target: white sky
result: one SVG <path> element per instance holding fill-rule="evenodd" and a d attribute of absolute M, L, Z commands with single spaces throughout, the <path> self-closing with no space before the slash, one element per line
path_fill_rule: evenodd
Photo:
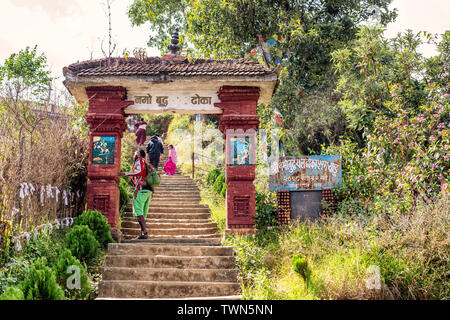
<path fill-rule="evenodd" d="M 0 64 L 13 53 L 17 52 L 27 46 L 38 45 L 38 50 L 46 54 L 52 73 L 62 81 L 62 68 L 72 63 L 89 59 L 91 50 L 94 58 L 102 58 L 99 38 L 106 39 L 108 26 L 104 8 L 100 4 L 106 0 L 0 0 Z M 389 26 L 386 35 L 390 37 L 409 28 L 418 31 L 424 30 L 434 33 L 442 33 L 446 30 L 450 30 L 450 0 L 393 0 L 393 7 L 398 8 L 399 14 L 397 21 Z M 146 48 L 150 31 L 148 26 L 138 27 L 132 27 L 126 13 L 133 0 L 116 0 L 113 4 L 113 33 L 118 44 L 117 55 L 121 55 L 125 47 L 132 51 L 135 47 Z M 434 53 L 430 47 L 424 47 L 422 51 L 427 57 Z M 147 48 L 148 56 L 159 55 L 159 51 Z"/>

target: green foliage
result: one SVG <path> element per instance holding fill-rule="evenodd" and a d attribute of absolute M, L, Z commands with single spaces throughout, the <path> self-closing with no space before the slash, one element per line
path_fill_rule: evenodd
<path fill-rule="evenodd" d="M 159 115 L 145 115 L 143 116 L 144 120 L 149 124 L 147 124 L 146 133 L 147 136 L 153 136 L 157 133 L 160 137 L 161 136 L 165 135 L 168 131 L 169 126 L 174 117 L 174 115 L 170 114 L 163 114 Z"/>
<path fill-rule="evenodd" d="M 261 50 L 259 35 L 266 41 L 271 38 L 277 39 L 276 44 L 269 48 L 271 56 L 281 58 L 280 82 L 271 104 L 265 107 L 268 112 L 260 109 L 258 113 L 262 118 L 262 128 L 270 130 L 272 119 L 265 117 L 276 104 L 283 116 L 286 128 L 290 128 L 283 140 L 287 152 L 294 154 L 316 154 L 320 152 L 322 143 L 328 145 L 336 142 L 346 129 L 343 113 L 337 105 L 339 97 L 333 93 L 336 81 L 332 68 L 331 52 L 343 48 L 354 39 L 361 23 L 372 17 L 375 8 L 381 12 L 380 23 L 385 26 L 396 18 L 395 10 L 389 10 L 391 0 L 372 1 L 368 0 L 345 1 L 337 0 L 322 1 L 308 0 L 295 1 L 275 0 L 190 0 L 181 2 L 173 0 L 135 0 L 129 10 L 129 17 L 133 24 L 141 25 L 149 21 L 155 37 L 150 38 L 149 45 L 159 47 L 161 51 L 165 51 L 172 32 L 176 26 L 180 28 L 181 45 L 195 57 L 218 58 L 242 58 L 257 59 L 260 63 L 275 67 L 277 63 L 275 58 L 269 61 L 259 52 L 255 57 L 247 54 L 254 49 Z M 188 60 L 194 59 L 188 55 Z"/>
<path fill-rule="evenodd" d="M 84 225 L 75 225 L 70 232 L 66 234 L 65 240 L 65 244 L 66 248 L 70 249 L 73 255 L 80 260 L 85 261 L 96 256 L 99 252 L 99 243 L 96 239 L 94 234 L 88 226 Z"/>
<path fill-rule="evenodd" d="M 23 253 L 26 258 L 33 261 L 41 257 L 46 257 L 47 261 L 50 265 L 54 263 L 60 254 L 64 249 L 63 236 L 64 231 L 56 230 L 52 233 L 40 233 L 35 239 L 34 235 L 31 236 L 29 241 L 25 247 Z"/>
<path fill-rule="evenodd" d="M 425 83 L 416 78 L 416 74 L 423 72 L 425 60 L 417 50 L 423 42 L 419 34 L 414 34 L 410 30 L 403 34 L 399 34 L 396 38 L 389 40 L 383 37 L 384 28 L 376 27 L 362 27 L 352 45 L 332 53 L 334 67 L 339 76 L 337 90 L 343 95 L 340 104 L 350 123 L 350 127 L 360 132 L 372 129 L 374 119 L 378 116 L 383 115 L 390 117 L 394 116 L 389 104 L 392 98 L 392 94 L 401 96 L 403 107 L 410 109 L 416 109 L 420 104 L 424 103 L 426 98 Z M 398 89 L 396 93 L 391 92 L 392 84 L 396 84 Z"/>
<path fill-rule="evenodd" d="M 305 256 L 301 254 L 297 254 L 292 258 L 292 262 L 293 270 L 299 275 L 306 281 L 308 273 L 308 267 L 307 260 Z"/>
<path fill-rule="evenodd" d="M 255 197 L 256 203 L 256 209 L 255 222 L 257 230 L 263 230 L 269 227 L 278 225 L 277 217 L 277 213 L 276 202 L 275 194 L 272 193 L 268 194 L 262 192 L 256 191 Z"/>
<path fill-rule="evenodd" d="M 64 292 L 58 284 L 56 280 L 56 276 L 52 269 L 47 266 L 47 260 L 44 258 L 40 258 L 35 261 L 33 265 L 26 278 L 19 286 L 24 295 L 26 300 L 65 300 Z"/>
<path fill-rule="evenodd" d="M 227 184 L 225 183 L 223 183 L 222 190 L 220 193 L 221 196 L 225 198 L 226 196 Z"/>
<path fill-rule="evenodd" d="M 396 38 L 390 43 L 383 38 L 379 29 L 363 29 L 353 48 L 346 53 L 340 52 L 335 55 L 335 62 L 341 74 L 339 89 L 345 94 L 342 104 L 355 127 L 361 134 L 358 142 L 353 138 L 343 139 L 339 145 L 326 148 L 324 154 L 340 154 L 343 161 L 343 185 L 335 190 L 339 203 L 338 208 L 340 212 L 353 213 L 363 213 L 375 210 L 398 213 L 410 211 L 419 198 L 433 199 L 449 181 L 449 169 L 450 131 L 448 125 L 450 118 L 450 99 L 447 81 L 429 83 L 427 78 L 415 79 L 414 73 L 426 73 L 424 69 L 427 65 L 416 51 L 420 38 L 410 32 Z M 359 106 L 365 116 L 357 116 L 351 106 Z M 439 53 L 438 60 L 447 55 L 444 51 Z M 367 87 L 374 85 L 381 88 L 372 90 Z M 370 52 L 375 52 L 376 56 L 370 57 Z"/>
<path fill-rule="evenodd" d="M 447 231 L 450 220 L 450 216 L 447 210 L 449 199 L 443 196 L 433 204 L 420 204 L 412 213 L 396 215 L 392 214 L 374 213 L 370 216 L 359 215 L 349 216 L 334 216 L 312 223 L 301 224 L 252 236 L 226 235 L 223 244 L 233 246 L 236 259 L 236 266 L 239 270 L 244 299 L 298 300 L 307 299 L 448 299 L 450 293 L 447 280 L 449 255 L 447 241 Z M 380 290 L 368 289 L 367 282 L 373 278 L 376 267 L 380 272 Z M 293 276 L 298 272 L 307 276 Z"/>
<path fill-rule="evenodd" d="M 17 287 L 17 285 L 25 279 L 27 273 L 31 266 L 31 263 L 29 259 L 25 259 L 22 257 L 12 257 L 9 262 L 2 265 L 2 269 L 0 272 L 0 292 L 4 292 L 9 286 Z"/>
<path fill-rule="evenodd" d="M 84 225 L 88 227 L 93 233 L 98 242 L 102 245 L 106 247 L 108 243 L 114 242 L 111 235 L 110 228 L 107 220 L 105 216 L 99 212 L 95 210 L 87 210 L 81 215 L 76 218 L 74 222 L 74 226 Z"/>
<path fill-rule="evenodd" d="M 221 194 L 222 191 L 226 180 L 225 175 L 221 173 L 216 179 L 213 185 L 214 190 L 219 194 Z"/>
<path fill-rule="evenodd" d="M 25 300 L 24 295 L 24 293 L 19 288 L 15 287 L 8 287 L 2 295 L 0 295 L 0 301 L 5 300 Z"/>
<path fill-rule="evenodd" d="M 62 253 L 58 258 L 53 268 L 55 272 L 57 281 L 60 286 L 65 287 L 67 283 L 68 278 L 74 274 L 69 272 L 69 267 L 77 267 L 80 272 L 80 288 L 69 289 L 67 286 L 66 291 L 66 295 L 74 299 L 84 299 L 88 298 L 93 289 L 92 288 L 88 277 L 85 269 L 78 259 L 74 257 L 69 249 L 65 249 Z"/>
<path fill-rule="evenodd" d="M 31 48 L 27 46 L 25 49 L 11 55 L 0 68 L 0 86 L 4 91 L 7 87 L 12 88 L 14 93 L 23 98 L 30 98 L 31 96 L 43 98 L 43 97 L 48 91 L 49 85 L 51 81 L 50 75 L 50 71 L 47 70 L 47 60 L 45 54 L 37 54 L 37 46 Z"/>
<path fill-rule="evenodd" d="M 126 207 L 130 201 L 131 196 L 132 194 L 130 191 L 130 186 L 127 180 L 122 178 L 121 177 L 119 185 L 118 186 L 120 193 L 120 210 L 123 211 Z M 122 171 L 125 172 L 130 172 L 131 170 L 129 171 Z"/>
<path fill-rule="evenodd" d="M 218 169 L 216 168 L 209 172 L 209 174 L 207 176 L 206 181 L 207 185 L 212 186 L 215 182 L 217 178 L 221 173 L 222 172 Z"/>

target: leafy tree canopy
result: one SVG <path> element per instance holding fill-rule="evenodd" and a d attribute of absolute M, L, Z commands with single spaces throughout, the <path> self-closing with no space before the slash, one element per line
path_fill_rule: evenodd
<path fill-rule="evenodd" d="M 277 105 L 285 120 L 286 127 L 299 129 L 289 131 L 285 136 L 286 146 L 290 153 L 298 153 L 307 154 L 319 152 L 321 143 L 330 144 L 345 130 L 341 112 L 337 107 L 338 98 L 333 93 L 337 79 L 332 69 L 331 53 L 344 47 L 354 39 L 362 23 L 376 15 L 381 24 L 385 25 L 396 18 L 396 11 L 388 9 L 392 0 L 210 0 L 135 0 L 128 10 L 129 17 L 134 25 L 141 25 L 148 22 L 154 35 L 149 38 L 148 46 L 157 46 L 163 53 L 176 26 L 180 29 L 181 43 L 191 55 L 214 58 L 236 58 L 243 57 L 252 58 L 259 57 L 259 61 L 273 67 L 280 65 L 280 83 L 271 104 Z M 259 110 L 268 120 L 273 106 L 267 106 L 267 112 L 261 106 Z M 263 44 L 271 57 L 262 54 Z M 269 130 L 272 124 L 263 122 L 262 126 Z M 265 41 L 274 38 L 268 49 Z M 321 97 L 311 99 L 319 92 Z M 315 114 L 311 113 L 311 106 L 314 106 Z"/>
<path fill-rule="evenodd" d="M 32 97 L 42 97 L 48 92 L 51 81 L 50 72 L 48 69 L 46 55 L 37 53 L 37 46 L 31 48 L 27 46 L 25 49 L 11 55 L 4 63 L 4 65 L 0 65 L 0 88 L 6 97 L 28 99 Z"/>

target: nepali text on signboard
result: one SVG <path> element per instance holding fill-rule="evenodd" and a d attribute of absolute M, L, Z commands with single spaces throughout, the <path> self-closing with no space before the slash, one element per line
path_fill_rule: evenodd
<path fill-rule="evenodd" d="M 282 157 L 277 160 L 270 161 L 270 191 L 286 190 L 293 191 L 316 190 L 320 190 L 333 187 L 341 183 L 342 179 L 341 160 L 339 155 L 323 155 L 319 156 L 300 156 Z"/>

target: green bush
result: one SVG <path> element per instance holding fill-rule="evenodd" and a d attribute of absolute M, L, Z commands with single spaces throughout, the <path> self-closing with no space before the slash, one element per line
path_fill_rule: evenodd
<path fill-rule="evenodd" d="M 225 183 L 225 178 L 224 174 L 220 174 L 216 179 L 213 186 L 214 190 L 219 194 L 222 192 L 223 186 Z"/>
<path fill-rule="evenodd" d="M 207 176 L 206 181 L 209 186 L 212 186 L 215 182 L 217 178 L 221 173 L 221 171 L 220 170 L 216 168 L 209 172 L 209 174 Z"/>
<path fill-rule="evenodd" d="M 3 300 L 25 300 L 23 292 L 19 288 L 15 287 L 8 287 L 2 295 L 0 295 L 0 301 Z"/>
<path fill-rule="evenodd" d="M 93 232 L 87 226 L 83 225 L 75 225 L 72 229 L 65 237 L 65 244 L 67 248 L 71 251 L 74 256 L 81 260 L 84 260 L 95 257 L 99 251 L 99 243 L 96 239 Z"/>
<path fill-rule="evenodd" d="M 221 193 L 219 194 L 223 195 L 221 196 L 225 198 L 226 196 L 227 185 L 228 184 L 224 183 L 222 189 Z"/>
<path fill-rule="evenodd" d="M 130 187 L 128 183 L 125 179 L 121 178 L 119 183 L 118 186 L 120 193 L 120 210 L 123 211 L 126 207 L 130 200 L 131 191 L 130 193 Z"/>
<path fill-rule="evenodd" d="M 112 238 L 109 225 L 106 217 L 99 212 L 95 210 L 86 210 L 83 214 L 76 218 L 74 222 L 74 226 L 85 225 L 93 232 L 95 237 L 100 244 L 106 247 L 108 243 L 115 242 Z"/>
<path fill-rule="evenodd" d="M 25 277 L 31 267 L 30 259 L 28 259 L 21 257 L 17 257 L 15 258 L 11 258 L 9 262 L 2 266 L 2 270 L 0 272 L 0 292 L 4 292 L 8 287 L 12 286 L 16 286 L 25 279 Z"/>
<path fill-rule="evenodd" d="M 256 204 L 255 202 L 256 208 L 255 222 L 257 230 L 264 229 L 268 227 L 278 225 L 277 212 L 275 197 L 273 194 L 267 194 L 260 192 L 256 191 L 255 196 Z"/>
<path fill-rule="evenodd" d="M 308 266 L 306 257 L 301 254 L 296 254 L 292 259 L 293 270 L 299 275 L 306 281 L 308 274 Z"/>
<path fill-rule="evenodd" d="M 19 287 L 23 293 L 26 300 L 65 300 L 64 292 L 58 284 L 56 278 L 54 271 L 47 266 L 47 260 L 44 258 L 40 258 L 35 261 L 25 280 L 19 285 Z"/>
<path fill-rule="evenodd" d="M 57 281 L 61 286 L 65 287 L 68 279 L 73 273 L 68 273 L 69 267 L 74 266 L 79 268 L 80 272 L 79 284 L 79 288 L 72 289 L 66 288 L 66 296 L 67 296 L 73 299 L 85 299 L 89 296 L 92 291 L 92 287 L 91 285 L 85 269 L 77 258 L 74 257 L 69 249 L 66 249 L 58 258 L 53 268 L 56 274 Z"/>
<path fill-rule="evenodd" d="M 34 239 L 34 235 L 31 235 L 30 240 L 25 247 L 24 250 L 25 257 L 30 260 L 33 261 L 41 257 L 46 257 L 48 263 L 53 264 L 63 249 L 64 244 L 63 241 L 63 236 L 67 229 L 61 230 L 57 230 L 55 229 L 53 233 L 41 233 Z"/>

